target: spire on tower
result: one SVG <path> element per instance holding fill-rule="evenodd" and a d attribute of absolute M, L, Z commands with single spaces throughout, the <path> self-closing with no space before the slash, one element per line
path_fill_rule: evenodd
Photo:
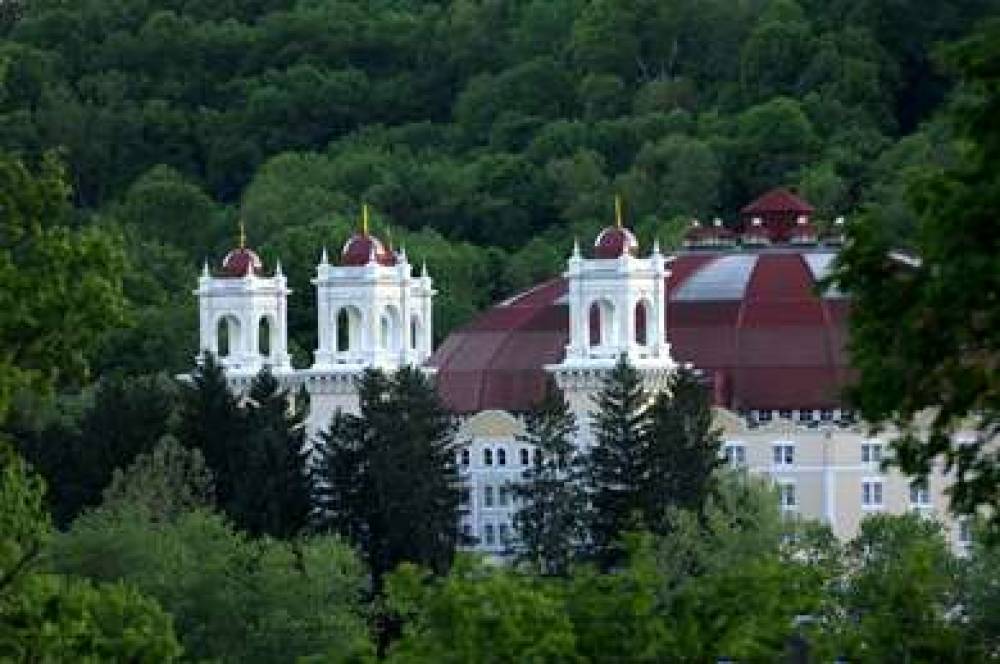
<path fill-rule="evenodd" d="M 363 203 L 362 208 L 362 232 L 366 237 L 369 233 L 369 207 L 367 203 Z"/>
<path fill-rule="evenodd" d="M 239 249 L 246 249 L 246 237 L 245 224 L 242 218 L 239 221 L 239 228 L 238 245 Z"/>
<path fill-rule="evenodd" d="M 574 238 L 573 252 L 572 256 L 575 258 L 580 258 L 581 254 L 580 246 L 578 237 Z"/>
<path fill-rule="evenodd" d="M 275 272 L 275 276 L 283 276 L 282 268 L 280 259 L 276 259 Z"/>
<path fill-rule="evenodd" d="M 615 223 L 618 228 L 623 228 L 622 204 L 622 200 L 620 194 L 615 193 Z"/>
<path fill-rule="evenodd" d="M 206 257 L 203 264 L 202 277 L 205 278 L 210 278 L 210 274 L 208 261 Z"/>
<path fill-rule="evenodd" d="M 329 265 L 329 260 L 328 255 L 327 248 L 324 244 L 322 251 L 320 261 L 320 265 Z"/>

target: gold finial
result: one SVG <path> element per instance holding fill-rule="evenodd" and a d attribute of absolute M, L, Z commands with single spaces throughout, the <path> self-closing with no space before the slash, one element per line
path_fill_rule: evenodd
<path fill-rule="evenodd" d="M 238 240 L 240 249 L 245 249 L 246 243 L 246 236 L 244 220 L 240 219 L 239 224 L 239 235 Z"/>
<path fill-rule="evenodd" d="M 369 233 L 369 207 L 367 203 L 364 203 L 362 209 L 362 228 L 363 234 L 367 236 Z"/>
<path fill-rule="evenodd" d="M 385 231 L 386 231 L 387 245 L 388 251 L 393 252 L 391 227 L 386 224 Z"/>
<path fill-rule="evenodd" d="M 618 228 L 623 228 L 622 209 L 622 203 L 620 194 L 615 194 L 615 223 Z"/>

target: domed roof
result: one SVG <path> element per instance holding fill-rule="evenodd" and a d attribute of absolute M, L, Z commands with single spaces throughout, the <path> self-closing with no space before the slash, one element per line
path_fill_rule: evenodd
<path fill-rule="evenodd" d="M 614 259 L 626 255 L 632 255 L 638 248 L 638 243 L 633 233 L 627 228 L 615 226 L 603 228 L 595 240 L 593 256 L 600 259 Z"/>
<path fill-rule="evenodd" d="M 379 239 L 365 232 L 360 232 L 351 236 L 344 245 L 341 254 L 341 266 L 359 266 L 368 265 L 373 255 L 376 263 L 385 266 L 392 266 L 396 264 L 396 257 L 392 252 L 387 250 Z"/>
<path fill-rule="evenodd" d="M 227 253 L 222 262 L 222 277 L 244 277 L 250 274 L 260 274 L 263 270 L 263 263 L 259 256 L 252 250 L 246 247 L 238 247 Z"/>
<path fill-rule="evenodd" d="M 829 249 L 806 250 L 787 247 L 750 252 L 687 252 L 672 259 L 667 283 L 666 330 L 675 360 L 691 363 L 725 389 L 716 390 L 725 407 L 769 409 L 834 408 L 842 404 L 841 391 L 851 378 L 846 351 L 848 301 L 836 290 L 817 297 L 815 284 L 827 274 L 835 254 Z M 489 309 L 465 327 L 451 334 L 428 361 L 437 369 L 436 382 L 447 405 L 456 412 L 474 412 L 487 409 L 526 411 L 543 396 L 547 375 L 544 366 L 563 361 L 569 328 L 566 280 L 558 278 L 539 285 Z"/>

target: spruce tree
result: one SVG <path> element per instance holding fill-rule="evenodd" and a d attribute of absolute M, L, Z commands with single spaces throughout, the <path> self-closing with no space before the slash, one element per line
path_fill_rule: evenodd
<path fill-rule="evenodd" d="M 580 551 L 586 536 L 584 518 L 587 506 L 586 495 L 580 481 L 580 461 L 575 444 L 576 422 L 562 394 L 553 382 L 549 381 L 543 400 L 525 416 L 525 434 L 518 436 L 519 442 L 532 446 L 536 452 L 534 464 L 523 474 L 523 483 L 516 484 L 513 490 L 519 506 L 514 518 L 514 527 L 517 533 L 517 552 L 519 560 L 527 563 L 544 575 L 565 575 Z"/>
<path fill-rule="evenodd" d="M 243 457 L 245 453 L 247 433 L 247 421 L 237 396 L 229 389 L 223 369 L 212 354 L 206 353 L 182 394 L 178 438 L 183 445 L 199 450 L 215 479 L 215 492 L 218 505 L 224 509 L 233 502 L 240 474 L 243 470 Z"/>
<path fill-rule="evenodd" d="M 649 397 L 636 370 L 623 354 L 608 376 L 603 387 L 595 398 L 596 409 L 592 416 L 593 443 L 585 460 L 585 482 L 590 504 L 588 529 L 590 542 L 595 556 L 606 568 L 622 558 L 617 542 L 623 532 L 644 527 L 645 490 L 649 479 L 648 454 L 651 432 Z"/>
<path fill-rule="evenodd" d="M 247 436 L 243 450 L 231 463 L 242 470 L 234 479 L 234 492 L 226 509 L 237 525 L 253 534 L 265 534 L 280 538 L 288 538 L 301 532 L 308 523 L 311 511 L 311 481 L 308 468 L 308 451 L 305 424 L 308 411 L 308 399 L 303 390 L 293 398 L 266 368 L 253 380 L 245 406 Z"/>
<path fill-rule="evenodd" d="M 404 367 L 390 377 L 377 370 L 366 371 L 359 382 L 360 416 L 337 412 L 328 431 L 321 435 L 317 471 L 316 498 L 320 527 L 340 533 L 352 541 L 361 551 L 372 573 L 374 593 L 381 593 L 383 576 L 404 560 L 423 565 L 443 574 L 450 566 L 458 540 L 461 486 L 455 456 L 457 451 L 454 426 L 431 383 L 419 369 Z"/>
<path fill-rule="evenodd" d="M 713 426 L 713 416 L 707 391 L 695 372 L 689 368 L 681 368 L 673 378 L 670 391 L 658 395 L 651 409 L 652 431 L 648 453 L 649 482 L 645 492 L 647 526 L 658 532 L 663 528 L 665 512 L 672 507 L 699 511 L 711 489 L 715 469 L 721 464 L 720 456 L 721 432 Z"/>

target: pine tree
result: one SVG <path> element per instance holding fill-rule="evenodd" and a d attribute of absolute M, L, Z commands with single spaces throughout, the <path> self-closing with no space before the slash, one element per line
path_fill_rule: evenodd
<path fill-rule="evenodd" d="M 658 395 L 651 409 L 652 431 L 648 453 L 649 483 L 645 492 L 647 524 L 655 533 L 662 528 L 667 510 L 672 507 L 699 511 L 711 489 L 714 471 L 721 463 L 720 456 L 721 434 L 713 425 L 713 416 L 707 392 L 694 371 L 683 367 L 674 376 L 670 391 Z"/>
<path fill-rule="evenodd" d="M 247 433 L 247 421 L 238 399 L 228 387 L 223 369 L 211 353 L 206 353 L 182 395 L 178 438 L 183 445 L 200 450 L 206 464 L 214 476 L 216 499 L 219 506 L 224 509 L 233 502 L 243 465 L 242 460 L 245 454 Z"/>
<path fill-rule="evenodd" d="M 237 525 L 253 534 L 265 534 L 280 538 L 288 538 L 301 532 L 308 523 L 311 511 L 311 480 L 309 476 L 305 422 L 308 412 L 308 399 L 302 391 L 293 399 L 266 368 L 252 382 L 245 408 L 245 414 L 248 434 L 243 452 L 231 462 L 242 470 L 234 480 L 234 491 L 226 510 Z"/>
<path fill-rule="evenodd" d="M 317 473 L 316 499 L 321 527 L 344 535 L 361 550 L 371 571 L 374 593 L 381 593 L 383 576 L 404 560 L 424 565 L 441 574 L 449 569 L 459 537 L 457 527 L 460 514 L 461 484 L 455 458 L 457 447 L 454 437 L 454 426 L 428 379 L 417 369 L 404 367 L 391 377 L 377 370 L 367 370 L 359 382 L 360 417 L 338 411 L 328 431 L 321 435 Z"/>
<path fill-rule="evenodd" d="M 642 384 L 641 376 L 623 354 L 612 370 L 595 400 L 596 410 L 592 417 L 593 445 L 587 455 L 585 463 L 585 482 L 590 504 L 588 529 L 590 542 L 597 559 L 605 566 L 612 566 L 622 555 L 616 543 L 625 530 L 644 528 L 644 491 L 649 480 L 648 455 L 651 433 L 651 421 L 648 395 Z"/>
<path fill-rule="evenodd" d="M 545 575 L 565 575 L 579 553 L 585 538 L 584 516 L 587 506 L 586 495 L 580 481 L 579 457 L 574 442 L 577 429 L 573 415 L 558 388 L 550 380 L 543 400 L 525 416 L 525 433 L 517 438 L 520 442 L 533 446 L 536 452 L 534 465 L 524 472 L 524 482 L 515 485 L 513 490 L 519 506 L 514 522 L 518 543 L 518 559 L 529 564 Z"/>

